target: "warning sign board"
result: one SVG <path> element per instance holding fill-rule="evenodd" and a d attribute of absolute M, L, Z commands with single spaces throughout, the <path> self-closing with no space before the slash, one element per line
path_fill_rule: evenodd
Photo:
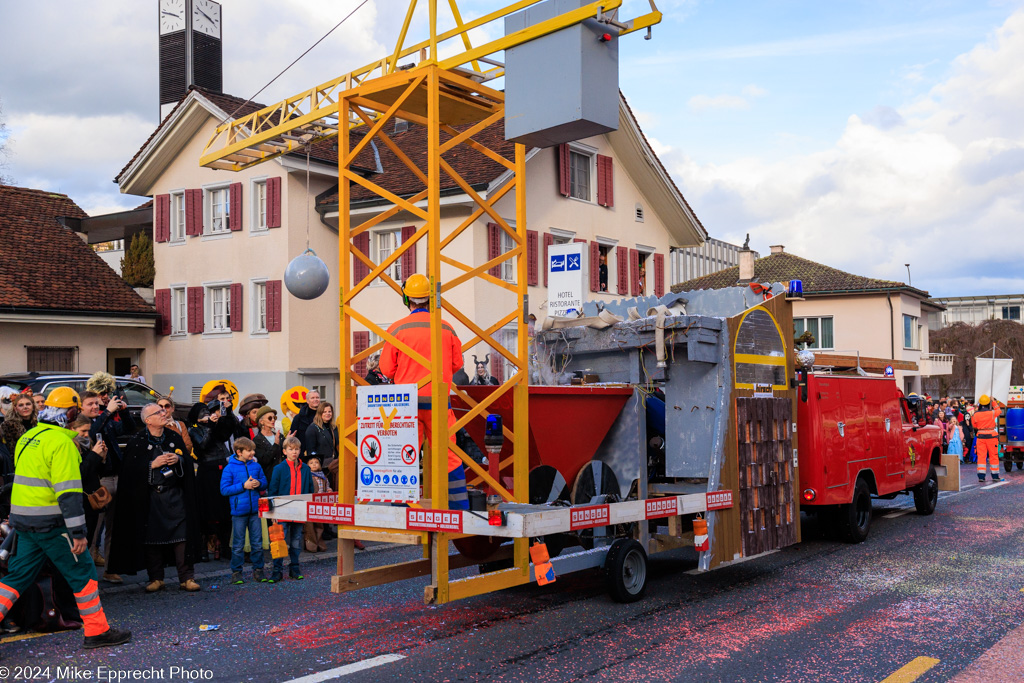
<path fill-rule="evenodd" d="M 417 416 L 417 386 L 413 384 L 397 385 L 361 386 L 357 388 L 358 455 L 357 462 L 357 499 L 365 501 L 398 502 L 416 502 L 420 500 L 419 438 Z"/>
<path fill-rule="evenodd" d="M 462 532 L 462 513 L 457 511 L 422 509 L 411 509 L 407 509 L 407 528 L 411 530 L 441 532 Z"/>

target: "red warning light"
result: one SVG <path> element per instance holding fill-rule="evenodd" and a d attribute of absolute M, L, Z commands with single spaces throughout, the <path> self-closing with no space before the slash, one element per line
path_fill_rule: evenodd
<path fill-rule="evenodd" d="M 603 33 L 599 38 L 600 42 L 609 42 L 612 38 L 611 34 L 607 33 Z"/>

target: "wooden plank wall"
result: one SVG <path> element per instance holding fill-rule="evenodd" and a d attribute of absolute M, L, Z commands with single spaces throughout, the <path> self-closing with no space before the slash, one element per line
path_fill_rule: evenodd
<path fill-rule="evenodd" d="M 738 455 L 738 432 L 736 416 L 736 399 L 752 396 L 753 392 L 745 389 L 737 389 L 733 386 L 732 391 L 731 406 L 724 446 L 724 454 L 719 474 L 720 490 L 732 490 L 735 503 L 733 508 L 713 513 L 715 517 L 711 551 L 710 568 L 748 556 L 744 551 L 741 527 Z M 787 378 L 795 377 L 793 350 L 793 325 L 792 304 L 780 295 L 760 304 L 774 316 L 782 332 L 787 357 L 786 374 Z M 794 455 L 792 471 L 793 491 L 798 492 L 800 488 L 797 430 L 791 429 L 791 444 Z M 729 352 L 730 363 L 734 362 L 732 344 L 739 326 L 741 314 L 727 320 L 730 347 Z M 799 521 L 800 502 L 799 495 L 794 495 L 794 544 L 801 541 Z M 791 413 L 795 415 L 796 390 L 775 391 L 775 398 L 786 398 L 791 406 Z M 734 365 L 730 371 L 730 377 L 735 377 Z"/>
<path fill-rule="evenodd" d="M 796 507 L 792 466 L 792 437 L 791 433 L 792 405 L 786 398 L 740 398 L 735 401 L 738 430 L 738 478 L 743 552 L 745 556 L 755 555 L 796 542 L 796 527 L 799 523 Z"/>

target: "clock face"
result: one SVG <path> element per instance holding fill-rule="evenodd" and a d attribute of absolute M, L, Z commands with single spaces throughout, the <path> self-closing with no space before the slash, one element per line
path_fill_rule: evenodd
<path fill-rule="evenodd" d="M 221 5 L 211 0 L 194 0 L 193 5 L 193 26 L 195 30 L 217 38 L 221 38 Z"/>
<path fill-rule="evenodd" d="M 160 0 L 159 7 L 159 17 L 160 35 L 185 30 L 186 14 L 185 0 Z"/>

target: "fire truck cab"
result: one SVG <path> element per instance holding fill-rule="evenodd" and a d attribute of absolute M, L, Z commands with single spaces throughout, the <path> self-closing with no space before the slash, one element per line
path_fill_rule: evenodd
<path fill-rule="evenodd" d="M 808 373 L 801 377 L 798 399 L 798 457 L 804 510 L 821 514 L 830 526 L 835 526 L 850 542 L 861 542 L 867 537 L 872 517 L 872 496 L 889 499 L 901 494 L 912 494 L 918 514 L 929 515 L 935 510 L 938 494 L 937 468 L 940 464 L 942 438 L 940 427 L 925 424 L 919 407 L 899 390 L 894 379 Z"/>

